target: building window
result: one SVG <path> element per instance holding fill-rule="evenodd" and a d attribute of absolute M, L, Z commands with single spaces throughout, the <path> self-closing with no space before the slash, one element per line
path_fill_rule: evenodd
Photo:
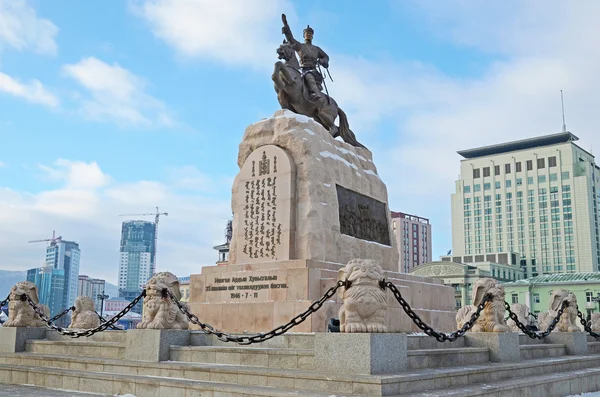
<path fill-rule="evenodd" d="M 557 181 L 557 174 L 555 173 L 551 173 L 550 175 L 549 173 L 549 178 L 550 182 Z"/>
<path fill-rule="evenodd" d="M 527 160 L 526 163 L 526 167 L 528 171 L 534 170 L 533 169 L 532 160 Z"/>
<path fill-rule="evenodd" d="M 474 180 L 476 178 L 480 178 L 480 169 L 476 168 L 478 169 L 473 169 L 473 176 Z"/>
<path fill-rule="evenodd" d="M 516 181 L 516 186 L 522 186 L 522 178 L 517 178 Z"/>
<path fill-rule="evenodd" d="M 470 186 L 466 185 L 463 189 L 464 193 L 470 193 Z"/>
<path fill-rule="evenodd" d="M 501 183 L 500 181 L 496 181 L 495 184 L 495 189 L 500 189 L 501 187 Z"/>
<path fill-rule="evenodd" d="M 515 165 L 515 172 L 521 172 L 522 170 L 521 162 L 516 162 Z"/>
<path fill-rule="evenodd" d="M 479 184 L 474 184 L 473 186 L 473 190 L 474 192 L 478 192 L 481 191 L 481 185 Z"/>
<path fill-rule="evenodd" d="M 538 178 L 538 183 L 545 183 L 546 181 L 546 176 L 544 175 L 539 175 Z"/>
<path fill-rule="evenodd" d="M 570 175 L 568 171 L 564 172 L 562 172 L 561 177 L 563 180 L 571 178 L 570 177 Z"/>
<path fill-rule="evenodd" d="M 540 301 L 540 298 L 539 293 L 534 293 L 533 296 L 533 303 L 538 303 L 539 305 Z"/>
<path fill-rule="evenodd" d="M 556 167 L 557 163 L 556 162 L 556 157 L 554 156 L 552 156 L 548 158 L 548 168 L 555 167 Z"/>
<path fill-rule="evenodd" d="M 586 293 L 586 302 L 590 303 L 593 302 L 592 300 L 594 296 L 593 297 L 593 292 L 589 291 L 587 292 Z"/>
<path fill-rule="evenodd" d="M 483 177 L 489 177 L 490 175 L 490 167 L 484 167 L 483 170 Z"/>
<path fill-rule="evenodd" d="M 500 167 L 499 165 L 495 165 L 494 168 L 494 173 L 496 176 L 500 175 Z"/>
<path fill-rule="evenodd" d="M 506 180 L 505 183 L 505 187 L 508 188 L 512 187 L 512 181 L 510 180 Z"/>
<path fill-rule="evenodd" d="M 545 168 L 545 160 L 544 158 L 541 158 L 537 159 L 537 167 L 538 169 L 542 169 Z"/>
<path fill-rule="evenodd" d="M 518 294 L 512 294 L 511 296 L 512 302 L 513 304 L 518 303 L 519 303 L 518 300 Z"/>
<path fill-rule="evenodd" d="M 509 163 L 507 164 L 505 164 L 505 174 L 510 174 L 511 172 L 511 164 Z"/>
<path fill-rule="evenodd" d="M 490 190 L 491 188 L 491 184 L 489 183 L 484 183 L 484 190 Z"/>

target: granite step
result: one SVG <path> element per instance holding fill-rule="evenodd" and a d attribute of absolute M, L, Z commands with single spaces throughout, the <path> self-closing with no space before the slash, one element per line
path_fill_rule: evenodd
<path fill-rule="evenodd" d="M 433 338 L 424 334 L 422 335 L 407 335 L 407 350 L 437 349 L 460 348 L 465 347 L 465 339 L 461 337 L 452 342 L 447 341 L 445 342 L 440 342 Z"/>
<path fill-rule="evenodd" d="M 520 356 L 522 360 L 539 359 L 539 358 L 552 357 L 562 356 L 566 355 L 566 348 L 564 344 L 550 344 L 548 343 L 544 344 L 520 345 Z"/>
<path fill-rule="evenodd" d="M 32 353 L 71 356 L 98 357 L 107 358 L 123 358 L 125 353 L 125 348 L 123 344 L 116 342 L 111 342 L 81 341 L 77 343 L 69 341 L 28 340 L 26 343 L 26 351 Z"/>
<path fill-rule="evenodd" d="M 458 348 L 410 350 L 407 351 L 409 367 L 411 369 L 437 368 L 444 367 L 451 367 L 463 365 L 470 365 L 490 362 L 488 348 L 463 347 L 464 348 Z"/>
<path fill-rule="evenodd" d="M 226 346 L 170 346 L 170 361 L 205 363 L 240 365 L 244 365 L 275 368 L 298 369 L 314 369 L 314 350 L 304 349 L 280 348 L 256 347 Z"/>
<path fill-rule="evenodd" d="M 535 338 L 532 338 L 522 333 L 519 333 L 519 344 L 522 345 L 536 345 L 545 344 L 544 340 Z"/>
<path fill-rule="evenodd" d="M 53 330 L 49 329 L 46 334 L 46 340 L 59 341 L 84 342 L 86 341 L 105 342 L 117 342 L 124 343 L 126 339 L 126 331 L 109 330 L 96 333 L 93 335 L 88 337 L 72 338 L 66 335 L 62 335 L 57 332 Z"/>
<path fill-rule="evenodd" d="M 249 347 L 287 348 L 298 349 L 314 349 L 314 345 L 315 333 L 298 333 L 290 332 L 283 335 L 278 336 L 258 344 L 245 346 Z M 206 334 L 201 331 L 190 331 L 190 345 L 195 346 L 240 346 L 235 343 L 221 341 L 213 335 Z M 238 334 L 236 335 L 243 336 L 248 334 Z"/>
<path fill-rule="evenodd" d="M 600 354 L 600 342 L 588 342 L 588 354 Z"/>
<path fill-rule="evenodd" d="M 578 370 L 544 374 L 515 379 L 506 379 L 493 382 L 486 382 L 440 390 L 438 389 L 400 394 L 394 397 L 524 397 L 562 397 L 600 390 L 600 367 Z"/>

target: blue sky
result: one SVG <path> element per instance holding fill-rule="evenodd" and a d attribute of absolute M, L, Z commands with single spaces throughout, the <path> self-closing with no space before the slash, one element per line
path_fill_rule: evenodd
<path fill-rule="evenodd" d="M 230 186 L 237 172 L 237 148 L 246 127 L 261 118 L 268 117 L 279 108 L 270 78 L 278 44 L 282 41 L 280 14 L 285 12 L 297 38 L 307 23 L 315 29 L 315 43 L 329 53 L 334 83 L 329 84 L 330 92 L 345 110 L 359 139 L 373 151 L 374 161 L 388 187 L 391 209 L 430 218 L 433 226 L 434 259 L 451 247 L 450 198 L 459 169 L 459 149 L 558 132 L 561 126 L 559 89 L 566 90 L 567 125 L 585 149 L 600 148 L 598 106 L 600 51 L 596 45 L 599 29 L 594 18 L 600 6 L 597 2 L 509 1 L 491 5 L 473 1 L 357 1 L 219 0 L 46 1 L 38 0 L 0 0 L 0 269 L 21 270 L 41 265 L 44 248 L 26 241 L 49 237 L 54 229 L 66 239 L 78 240 L 82 249 L 82 274 L 116 280 L 121 213 L 151 212 L 156 205 L 170 214 L 161 222 L 158 265 L 184 277 L 217 259 L 212 246 L 222 242 L 225 223 L 230 214 Z"/>

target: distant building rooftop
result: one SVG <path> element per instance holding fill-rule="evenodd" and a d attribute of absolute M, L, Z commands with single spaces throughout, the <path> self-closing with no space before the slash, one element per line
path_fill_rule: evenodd
<path fill-rule="evenodd" d="M 558 133 L 515 141 L 469 149 L 458 151 L 457 153 L 466 159 L 499 154 L 545 146 L 575 141 L 580 138 L 569 132 Z"/>
<path fill-rule="evenodd" d="M 527 279 L 520 280 L 504 284 L 505 285 L 518 285 L 541 284 L 545 283 L 550 284 L 554 283 L 561 284 L 596 282 L 600 283 L 600 272 L 591 272 L 589 273 L 565 273 L 547 274 L 541 275 Z"/>
<path fill-rule="evenodd" d="M 421 217 L 400 212 L 391 211 L 391 217 L 394 218 L 403 218 L 418 222 L 429 224 L 429 219 Z"/>

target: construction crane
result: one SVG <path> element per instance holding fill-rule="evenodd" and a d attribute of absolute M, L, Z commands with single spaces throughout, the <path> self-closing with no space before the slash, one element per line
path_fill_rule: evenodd
<path fill-rule="evenodd" d="M 159 220 L 161 215 L 168 216 L 168 213 L 161 213 L 159 212 L 159 208 L 160 207 L 156 206 L 156 213 L 133 214 L 121 214 L 118 216 L 155 216 L 155 226 L 153 254 L 154 260 L 154 271 L 156 270 L 157 262 L 157 258 L 156 251 L 157 253 L 158 232 L 158 228 Z"/>
<path fill-rule="evenodd" d="M 58 242 L 61 242 L 62 240 L 62 236 L 60 236 L 56 237 L 56 234 L 54 229 L 52 233 L 52 238 L 48 239 L 45 239 L 28 241 L 28 243 L 45 242 L 49 242 L 52 244 L 50 245 L 54 245 Z"/>

